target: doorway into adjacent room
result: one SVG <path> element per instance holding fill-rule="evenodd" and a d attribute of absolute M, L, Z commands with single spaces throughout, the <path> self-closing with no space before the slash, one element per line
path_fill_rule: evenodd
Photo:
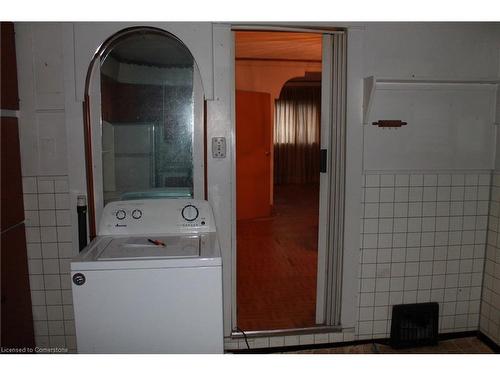
<path fill-rule="evenodd" d="M 318 256 L 320 232 L 320 194 L 328 188 L 328 181 L 320 182 L 322 124 L 321 118 L 322 68 L 322 33 L 236 31 L 235 35 L 236 44 L 236 140 L 237 284 L 237 327 L 245 331 L 281 330 L 313 327 L 318 323 L 318 295 L 324 295 L 324 275 L 318 275 Z M 324 240 L 321 244 L 326 252 Z"/>

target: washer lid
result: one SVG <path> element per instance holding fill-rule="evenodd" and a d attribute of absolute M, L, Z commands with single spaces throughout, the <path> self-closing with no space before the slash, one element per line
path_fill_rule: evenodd
<path fill-rule="evenodd" d="M 164 236 L 142 237 L 121 237 L 113 238 L 99 255 L 96 260 L 100 261 L 113 260 L 141 259 L 178 258 L 191 258 L 200 256 L 201 242 L 201 237 L 196 235 L 186 236 Z"/>

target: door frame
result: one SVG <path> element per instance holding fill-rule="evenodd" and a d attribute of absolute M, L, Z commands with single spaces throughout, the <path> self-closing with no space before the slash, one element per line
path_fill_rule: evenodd
<path fill-rule="evenodd" d="M 249 25 L 231 25 L 231 72 L 231 87 L 235 94 L 235 31 L 305 32 L 319 34 L 323 34 L 322 57 L 322 78 L 321 149 L 327 149 L 327 173 L 322 173 L 320 186 L 325 186 L 320 193 L 320 205 L 319 220 L 324 222 L 326 228 L 320 228 L 318 235 L 318 258 L 316 312 L 316 320 L 317 326 L 292 329 L 246 332 L 247 335 L 265 335 L 275 333 L 299 332 L 304 333 L 328 330 L 340 330 L 341 319 L 342 274 L 344 247 L 343 238 L 345 214 L 344 209 L 346 178 L 345 168 L 346 138 L 347 67 L 345 65 L 347 57 L 347 30 L 335 28 L 320 28 Z M 232 183 L 231 205 L 233 211 L 231 221 L 231 256 L 232 260 L 231 285 L 231 337 L 238 337 L 242 335 L 237 325 L 237 268 L 236 197 L 236 149 L 231 154 L 232 162 L 231 179 Z M 334 52 L 333 39 L 335 34 L 343 35 L 342 53 L 344 54 L 343 65 L 335 71 L 333 67 L 333 59 L 338 50 Z M 341 163 L 333 163 L 332 156 L 334 146 L 341 151 L 336 153 L 337 157 L 343 154 Z M 329 79 L 335 76 L 340 77 L 341 89 L 334 87 Z M 338 121 L 341 134 L 333 129 L 333 121 Z M 333 108 L 334 101 L 342 106 L 339 112 Z M 232 113 L 236 114 L 234 93 L 232 103 Z M 332 233 L 336 234 L 340 239 L 331 240 Z M 330 212 L 337 212 L 332 218 Z M 330 94 L 324 99 L 325 92 Z M 232 143 L 236 148 L 235 138 Z M 325 48 L 325 44 L 329 44 L 329 48 Z M 326 208 L 321 210 L 321 205 Z"/>

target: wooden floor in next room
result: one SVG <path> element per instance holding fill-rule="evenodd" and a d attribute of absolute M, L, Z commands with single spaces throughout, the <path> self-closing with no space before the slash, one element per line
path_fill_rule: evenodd
<path fill-rule="evenodd" d="M 318 215 L 318 202 L 319 186 L 315 184 L 302 185 L 276 185 L 274 195 L 274 207 L 272 216 L 265 218 L 238 221 L 237 227 L 238 249 L 238 274 L 237 278 L 238 324 L 239 328 L 246 331 L 259 330 L 286 329 L 315 326 Z"/>

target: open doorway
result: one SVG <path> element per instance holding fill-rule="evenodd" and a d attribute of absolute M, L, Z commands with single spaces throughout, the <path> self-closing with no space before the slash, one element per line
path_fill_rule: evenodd
<path fill-rule="evenodd" d="M 236 152 L 237 254 L 237 326 L 244 331 L 259 331 L 315 327 L 317 320 L 318 248 L 320 185 L 322 35 L 313 33 L 267 32 L 237 31 L 235 35 L 236 45 Z"/>

